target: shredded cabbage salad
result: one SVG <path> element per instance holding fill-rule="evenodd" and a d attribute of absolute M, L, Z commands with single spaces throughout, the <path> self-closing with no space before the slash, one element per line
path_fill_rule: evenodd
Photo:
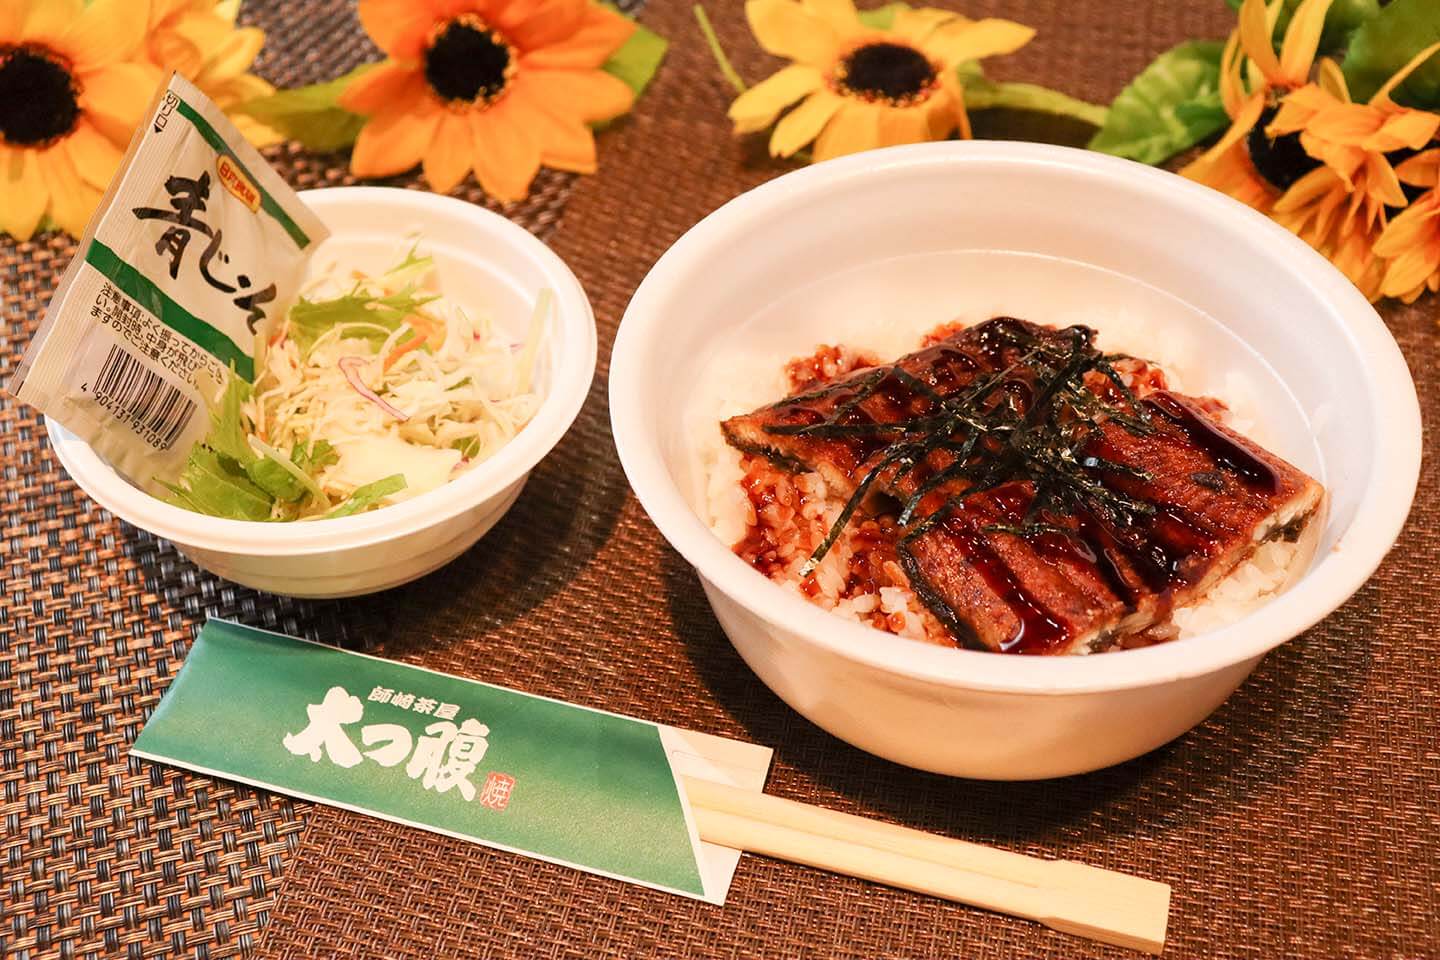
<path fill-rule="evenodd" d="M 395 266 L 375 277 L 331 267 L 312 279 L 260 350 L 254 386 L 231 373 L 211 409 L 211 431 L 194 447 L 176 483 L 163 482 L 170 503 L 205 514 L 235 519 L 290 521 L 339 517 L 373 509 L 433 490 L 493 455 L 533 417 L 541 401 L 533 381 L 551 295 L 547 289 L 539 294 L 526 339 L 518 343 L 496 329 L 488 312 L 463 308 L 439 292 L 432 259 L 413 246 Z"/>

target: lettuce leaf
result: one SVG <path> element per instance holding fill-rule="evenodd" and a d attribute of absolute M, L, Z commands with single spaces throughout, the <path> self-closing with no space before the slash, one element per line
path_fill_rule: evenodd
<path fill-rule="evenodd" d="M 385 497 L 406 489 L 407 483 L 404 474 L 395 474 L 356 488 L 348 499 L 325 515 L 325 519 L 347 516 L 363 511 Z"/>
<path fill-rule="evenodd" d="M 1342 66 L 1352 99 L 1358 102 L 1369 100 L 1388 79 L 1424 48 L 1440 40 L 1440 3 L 1435 0 L 1393 0 L 1354 33 Z M 1432 57 L 1401 84 L 1393 97 L 1400 103 L 1423 109 L 1440 109 L 1440 55 Z"/>
<path fill-rule="evenodd" d="M 1223 45 L 1215 41 L 1185 42 L 1160 55 L 1114 99 L 1104 125 L 1088 145 L 1091 149 L 1152 164 L 1159 164 L 1229 124 L 1219 94 L 1219 63 Z"/>

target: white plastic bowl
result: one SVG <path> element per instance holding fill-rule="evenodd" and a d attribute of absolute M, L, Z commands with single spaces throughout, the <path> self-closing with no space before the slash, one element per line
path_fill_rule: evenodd
<path fill-rule="evenodd" d="M 618 335 L 609 378 L 613 428 L 622 463 L 637 496 L 663 535 L 696 569 L 716 616 L 738 651 L 764 682 L 807 718 L 858 747 L 909 766 L 978 779 L 1032 779 L 1093 770 L 1138 756 L 1192 728 L 1226 699 L 1268 651 L 1305 630 L 1345 602 L 1370 576 L 1401 530 L 1416 488 L 1421 442 L 1418 403 L 1406 363 L 1376 312 L 1339 272 L 1285 229 L 1220 194 L 1171 174 L 1097 154 L 1034 144 L 963 141 L 869 152 L 793 172 L 735 199 L 690 230 L 656 264 L 630 303 Z M 1156 647 L 1087 657 L 1019 657 L 944 648 L 905 640 L 829 614 L 765 579 L 737 557 L 700 520 L 693 436 L 712 425 L 686 418 L 687 401 L 715 371 L 716 358 L 741 343 L 780 362 L 858 326 L 920 316 L 928 323 L 1009 313 L 1035 320 L 1074 319 L 1065 305 L 1094 312 L 1125 311 L 1152 317 L 1164 336 L 1185 337 L 1196 374 L 1184 383 L 1191 392 L 1224 392 L 1228 370 L 1247 376 L 1274 448 L 1327 484 L 1330 507 L 1311 568 L 1293 587 L 1229 627 Z"/>
<path fill-rule="evenodd" d="M 591 306 L 577 278 L 555 254 L 527 231 L 504 218 L 463 201 L 422 192 L 373 187 L 344 187 L 305 191 L 301 196 L 333 233 L 314 256 L 377 271 L 391 263 L 406 233 L 416 231 L 435 260 L 442 289 L 457 301 L 487 305 L 500 328 L 524 338 L 538 291 L 548 287 L 554 296 L 549 339 L 541 357 L 539 385 L 546 395 L 534 419 L 491 459 L 437 489 L 401 503 L 357 516 L 305 523 L 271 524 L 208 517 L 165 504 L 123 479 L 78 438 L 47 418 L 47 428 L 56 455 L 74 480 L 92 499 L 127 522 L 173 542 L 182 553 L 210 572 L 243 585 L 279 594 L 308 597 L 339 597 L 369 593 L 408 582 L 443 565 L 471 546 L 498 521 L 519 495 L 531 469 L 559 442 L 580 410 L 592 382 L 596 359 L 596 330 Z"/>

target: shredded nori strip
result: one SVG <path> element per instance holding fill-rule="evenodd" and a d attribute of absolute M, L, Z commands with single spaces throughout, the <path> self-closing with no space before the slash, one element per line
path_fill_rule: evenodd
<path fill-rule="evenodd" d="M 1126 525 L 1155 512 L 1152 504 L 1125 496 L 1105 484 L 1104 475 L 1120 473 L 1146 481 L 1146 472 L 1082 451 L 1106 422 L 1118 423 L 1134 435 L 1147 435 L 1154 431 L 1150 415 L 1112 364 L 1129 356 L 1102 353 L 1093 346 L 1094 330 L 1079 325 L 1064 329 L 1061 337 L 1041 340 L 1014 326 L 997 324 L 990 331 L 1024 352 L 1012 364 L 982 376 L 964 390 L 946 397 L 896 364 L 878 367 L 857 379 L 823 386 L 782 401 L 780 405 L 819 399 L 841 386 L 856 392 L 817 423 L 771 425 L 764 428 L 770 434 L 824 438 L 878 438 L 887 444 L 866 461 L 872 463 L 800 574 L 808 577 L 824 558 L 876 483 L 893 467 L 898 481 L 938 450 L 954 454 L 954 461 L 920 483 L 902 503 L 897 523 L 905 530 L 902 546 L 950 516 L 966 498 L 1020 480 L 1033 484 L 1034 495 L 1023 519 L 1017 524 L 991 524 L 985 530 L 1027 537 L 1046 535 L 1075 536 L 1075 531 L 1051 521 L 1053 517 L 1087 512 L 1106 522 Z M 928 402 L 928 411 L 892 423 L 854 422 L 861 404 L 892 380 Z M 950 482 L 960 482 L 960 491 L 923 517 L 915 516 L 926 498 Z M 1120 398 L 1117 403 L 1089 388 L 1084 377 L 1093 371 L 1104 377 Z M 1016 393 L 1029 400 L 1017 404 Z"/>

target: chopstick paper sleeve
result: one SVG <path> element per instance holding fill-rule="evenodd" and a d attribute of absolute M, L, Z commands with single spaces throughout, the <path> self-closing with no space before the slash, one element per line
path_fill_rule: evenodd
<path fill-rule="evenodd" d="M 683 777 L 698 777 L 757 793 L 764 784 L 772 750 L 601 711 L 213 619 L 204 626 L 183 666 L 130 751 L 139 756 L 712 903 L 723 904 L 740 852 L 701 841 L 684 792 Z"/>

